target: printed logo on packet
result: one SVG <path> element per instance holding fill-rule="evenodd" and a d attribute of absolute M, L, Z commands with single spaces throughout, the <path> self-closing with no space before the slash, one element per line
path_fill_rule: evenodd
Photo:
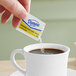
<path fill-rule="evenodd" d="M 17 27 L 16 29 L 21 32 L 36 40 L 39 40 L 40 36 L 41 36 L 45 26 L 45 23 L 33 16 L 29 14 L 28 14 L 25 20 L 24 18 Z"/>
<path fill-rule="evenodd" d="M 32 27 L 39 27 L 40 26 L 39 22 L 33 19 L 28 19 L 28 24 Z"/>

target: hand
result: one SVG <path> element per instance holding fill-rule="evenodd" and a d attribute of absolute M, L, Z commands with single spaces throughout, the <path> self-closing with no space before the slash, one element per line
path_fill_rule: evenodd
<path fill-rule="evenodd" d="M 0 0 L 0 13 L 3 13 L 1 19 L 1 21 L 4 25 L 6 23 L 12 14 L 13 14 L 12 24 L 14 28 L 16 28 L 20 20 L 25 18 L 28 12 L 29 14 L 30 10 L 30 6 L 31 0 Z"/>

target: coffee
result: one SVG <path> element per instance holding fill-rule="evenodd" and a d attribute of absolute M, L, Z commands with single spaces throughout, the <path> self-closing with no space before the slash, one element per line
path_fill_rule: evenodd
<path fill-rule="evenodd" d="M 30 53 L 39 54 L 57 54 L 64 53 L 64 51 L 59 49 L 51 48 L 44 48 L 44 53 L 41 52 L 41 49 L 35 49 L 30 51 Z"/>

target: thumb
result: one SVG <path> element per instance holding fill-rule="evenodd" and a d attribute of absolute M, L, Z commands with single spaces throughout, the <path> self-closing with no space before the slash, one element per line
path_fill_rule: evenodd
<path fill-rule="evenodd" d="M 17 17 L 21 19 L 24 19 L 26 17 L 27 13 L 24 7 L 16 0 L 0 0 L 0 5 L 1 5 L 6 8 L 6 9 L 12 13 Z"/>

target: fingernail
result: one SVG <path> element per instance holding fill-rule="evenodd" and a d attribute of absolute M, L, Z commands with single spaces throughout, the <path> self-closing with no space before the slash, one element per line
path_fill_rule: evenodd
<path fill-rule="evenodd" d="M 26 11 L 22 11 L 19 15 L 20 19 L 25 19 L 27 15 Z"/>

